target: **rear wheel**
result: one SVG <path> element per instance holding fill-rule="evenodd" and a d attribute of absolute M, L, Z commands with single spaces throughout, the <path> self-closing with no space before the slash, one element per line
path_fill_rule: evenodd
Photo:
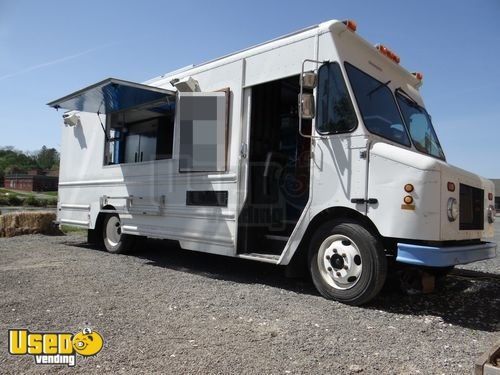
<path fill-rule="evenodd" d="M 117 214 L 111 214 L 106 217 L 103 224 L 103 240 L 106 250 L 111 253 L 117 254 L 121 254 L 129 252 L 132 248 L 134 240 L 133 236 L 122 233 L 121 226 L 121 220 Z"/>
<path fill-rule="evenodd" d="M 313 282 L 318 290 L 324 297 L 348 304 L 359 305 L 366 303 L 375 297 L 379 292 L 385 281 L 387 270 L 387 263 L 384 251 L 378 239 L 359 224 L 352 222 L 331 221 L 322 225 L 313 236 L 309 250 L 309 266 Z"/>

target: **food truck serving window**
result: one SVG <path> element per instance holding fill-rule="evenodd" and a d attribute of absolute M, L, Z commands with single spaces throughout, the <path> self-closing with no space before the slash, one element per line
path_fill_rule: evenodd
<path fill-rule="evenodd" d="M 104 164 L 116 164 L 140 162 L 172 158 L 173 133 L 176 95 L 174 91 L 113 78 L 109 78 L 47 104 L 57 109 L 61 108 L 78 111 L 95 113 L 99 115 L 106 115 L 106 127 L 104 127 L 101 117 L 95 122 L 101 124 L 105 133 L 105 157 Z"/>
<path fill-rule="evenodd" d="M 175 102 L 167 104 L 143 108 L 112 113 L 107 116 L 106 125 L 108 147 L 106 148 L 105 159 L 105 164 L 112 164 L 133 163 L 172 158 L 175 109 Z"/>

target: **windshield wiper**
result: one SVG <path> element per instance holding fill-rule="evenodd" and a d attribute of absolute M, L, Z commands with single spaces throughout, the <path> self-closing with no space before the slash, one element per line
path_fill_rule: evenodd
<path fill-rule="evenodd" d="M 396 93 L 398 93 L 403 94 L 403 96 L 410 102 L 409 104 L 417 108 L 418 109 L 422 108 L 421 107 L 415 100 L 400 87 L 396 89 Z"/>
<path fill-rule="evenodd" d="M 391 80 L 388 81 L 384 83 L 381 83 L 376 87 L 369 92 L 368 92 L 367 96 L 369 96 L 380 89 L 381 88 L 385 86 L 386 88 L 387 86 L 387 85 L 391 83 Z"/>

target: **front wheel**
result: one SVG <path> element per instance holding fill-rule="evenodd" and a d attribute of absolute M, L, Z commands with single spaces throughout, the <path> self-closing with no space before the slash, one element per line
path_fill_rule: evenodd
<path fill-rule="evenodd" d="M 121 224 L 121 220 L 117 214 L 113 214 L 106 216 L 103 225 L 103 240 L 106 250 L 111 253 L 117 254 L 121 254 L 129 252 L 133 248 L 134 237 L 130 235 L 124 234 L 122 233 Z"/>
<path fill-rule="evenodd" d="M 318 228 L 311 241 L 309 251 L 309 267 L 313 282 L 320 294 L 329 299 L 352 305 L 360 305 L 368 302 L 378 294 L 384 284 L 387 272 L 387 263 L 385 253 L 379 240 L 359 224 L 353 222 L 339 221 L 329 221 Z"/>

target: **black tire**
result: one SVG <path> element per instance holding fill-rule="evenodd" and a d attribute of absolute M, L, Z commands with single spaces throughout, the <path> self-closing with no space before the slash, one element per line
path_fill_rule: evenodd
<path fill-rule="evenodd" d="M 109 253 L 118 254 L 124 254 L 129 252 L 133 249 L 134 241 L 134 236 L 129 235 L 121 233 L 121 220 L 117 214 L 111 214 L 106 216 L 103 223 L 102 234 L 103 242 L 106 249 Z"/>
<path fill-rule="evenodd" d="M 88 229 L 87 234 L 87 241 L 88 243 L 93 245 L 97 245 L 97 246 L 102 244 L 102 235 L 101 230 L 100 230 L 97 228 L 93 229 Z"/>
<path fill-rule="evenodd" d="M 367 230 L 356 222 L 343 220 L 334 220 L 322 224 L 313 235 L 309 248 L 308 261 L 310 271 L 313 282 L 320 294 L 326 298 L 352 305 L 361 305 L 370 301 L 379 293 L 383 286 L 387 275 L 387 261 L 381 242 Z M 319 262 L 318 258 L 320 253 L 322 254 Z"/>

